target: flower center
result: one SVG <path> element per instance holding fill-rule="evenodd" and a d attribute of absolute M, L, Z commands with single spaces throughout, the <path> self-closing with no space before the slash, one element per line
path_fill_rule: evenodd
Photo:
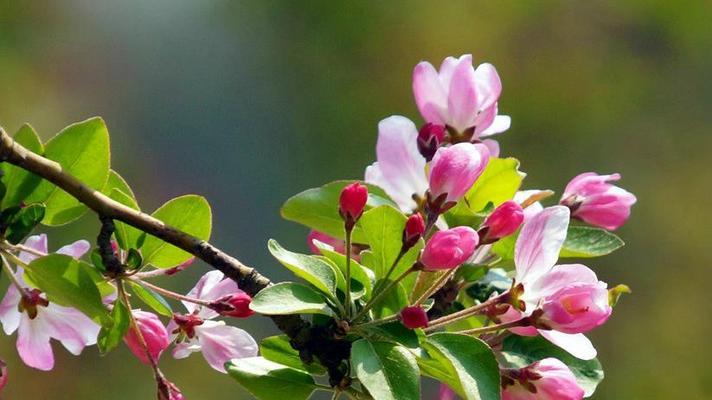
<path fill-rule="evenodd" d="M 37 289 L 31 289 L 27 288 L 29 289 L 25 289 L 18 305 L 18 310 L 21 312 L 26 312 L 31 320 L 37 317 L 38 311 L 38 306 L 46 307 L 50 304 L 48 300 L 41 296 L 42 292 Z"/>
<path fill-rule="evenodd" d="M 193 338 L 195 335 L 195 327 L 202 325 L 205 321 L 203 319 L 194 314 L 174 314 L 173 319 L 179 327 L 172 333 L 181 333 L 185 334 L 189 338 Z"/>

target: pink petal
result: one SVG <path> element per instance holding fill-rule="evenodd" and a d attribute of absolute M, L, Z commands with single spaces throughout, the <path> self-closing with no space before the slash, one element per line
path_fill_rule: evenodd
<path fill-rule="evenodd" d="M 552 294 L 565 287 L 575 283 L 588 283 L 597 284 L 599 281 L 594 271 L 584 265 L 578 264 L 568 264 L 564 265 L 556 265 L 546 274 L 542 276 L 537 280 L 531 283 L 528 288 L 529 291 L 528 296 L 535 296 L 539 298 Z"/>
<path fill-rule="evenodd" d="M 584 360 L 590 360 L 596 358 L 597 352 L 590 340 L 583 334 L 568 334 L 552 330 L 539 330 L 539 332 L 544 338 L 578 358 Z"/>
<path fill-rule="evenodd" d="M 182 359 L 187 357 L 194 352 L 199 352 L 201 349 L 201 347 L 197 339 L 198 338 L 193 338 L 193 339 L 179 343 L 175 345 L 172 352 L 172 356 L 176 359 Z"/>
<path fill-rule="evenodd" d="M 245 331 L 235 327 L 224 325 L 224 322 L 206 321 L 203 325 L 196 327 L 196 334 L 198 337 L 204 357 L 211 367 L 221 372 L 225 373 L 224 363 L 232 359 L 250 357 L 256 356 L 258 352 L 258 346 L 254 339 Z"/>
<path fill-rule="evenodd" d="M 45 330 L 41 321 L 37 318 L 30 320 L 29 317 L 23 315 L 19 328 L 17 344 L 18 353 L 25 364 L 33 368 L 45 371 L 51 370 L 54 365 L 54 358 L 50 342 L 50 337 Z"/>
<path fill-rule="evenodd" d="M 8 335 L 12 334 L 19 326 L 22 314 L 18 310 L 18 305 L 21 299 L 21 295 L 17 288 L 13 285 L 10 285 L 0 305 L 0 323 L 2 323 L 4 332 Z"/>
<path fill-rule="evenodd" d="M 481 142 L 488 148 L 490 157 L 495 158 L 499 157 L 500 153 L 500 148 L 499 144 L 496 140 L 490 139 L 486 139 Z"/>
<path fill-rule="evenodd" d="M 100 326 L 80 312 L 72 308 L 60 306 L 54 303 L 50 303 L 48 307 L 40 310 L 36 320 L 42 320 L 44 328 L 49 336 L 60 341 L 65 348 L 71 353 L 75 355 L 79 355 L 85 347 L 96 344 L 98 334 L 100 330 Z"/>
<path fill-rule="evenodd" d="M 416 65 L 413 74 L 413 88 L 416 104 L 425 121 L 440 125 L 445 125 L 446 121 L 442 117 L 447 105 L 447 94 L 445 88 L 441 82 L 440 78 L 432 65 L 427 62 L 422 62 Z"/>
<path fill-rule="evenodd" d="M 474 122 L 478 109 L 475 77 L 472 65 L 471 55 L 461 57 L 461 58 L 454 72 L 449 86 L 448 101 L 448 107 L 449 119 L 447 123 L 457 130 L 461 132 L 474 125 Z"/>
<path fill-rule="evenodd" d="M 91 249 L 91 245 L 88 241 L 84 240 L 79 240 L 73 243 L 62 247 L 55 252 L 58 254 L 63 254 L 68 255 L 74 258 L 79 259 Z"/>
<path fill-rule="evenodd" d="M 47 238 L 47 234 L 42 234 L 38 235 L 34 235 L 29 237 L 25 240 L 24 245 L 37 251 L 46 254 L 48 251 Z M 39 256 L 25 252 L 20 252 L 19 257 L 23 262 L 28 263 L 37 258 Z"/>
<path fill-rule="evenodd" d="M 224 285 L 233 288 L 237 291 L 237 286 L 232 280 L 228 280 L 228 283 L 224 283 L 225 276 L 222 272 L 215 270 L 208 272 L 202 276 L 193 288 L 186 294 L 190 297 L 207 300 L 216 300 L 217 298 L 210 298 L 213 290 L 216 290 L 216 293 L 222 293 L 225 289 Z M 198 307 L 196 304 L 188 302 L 183 302 L 184 305 L 190 313 L 194 312 Z"/>
<path fill-rule="evenodd" d="M 480 111 L 488 108 L 496 103 L 501 93 L 502 87 L 501 81 L 495 67 L 489 63 L 483 63 L 476 68 L 473 75 L 476 83 L 477 103 Z"/>
<path fill-rule="evenodd" d="M 557 260 L 561 248 L 566 237 L 569 220 L 569 209 L 562 206 L 554 206 L 545 209 L 524 225 L 515 246 L 516 281 L 526 284 L 533 282 L 552 268 Z"/>
<path fill-rule="evenodd" d="M 497 115 L 491 124 L 478 135 L 481 137 L 486 137 L 507 131 L 511 126 L 511 117 L 504 115 Z"/>

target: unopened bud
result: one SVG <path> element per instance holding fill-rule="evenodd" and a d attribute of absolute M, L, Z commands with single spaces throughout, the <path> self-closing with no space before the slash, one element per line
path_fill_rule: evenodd
<path fill-rule="evenodd" d="M 247 294 L 243 292 L 240 292 L 225 296 L 211 303 L 209 308 L 224 316 L 239 318 L 247 318 L 255 313 L 250 309 L 250 305 L 252 298 Z"/>
<path fill-rule="evenodd" d="M 341 216 L 345 221 L 347 230 L 351 230 L 356 222 L 362 214 L 368 198 L 368 188 L 360 183 L 355 181 L 354 183 L 347 186 L 341 191 L 339 202 L 339 212 Z"/>
<path fill-rule="evenodd" d="M 445 126 L 433 124 L 434 123 L 427 123 L 419 130 L 417 142 L 418 149 L 422 156 L 428 161 L 432 159 L 440 144 L 444 139 L 446 130 Z"/>
<path fill-rule="evenodd" d="M 422 307 L 418 306 L 409 306 L 404 308 L 400 313 L 400 317 L 403 325 L 410 329 L 424 328 L 428 326 L 429 320 L 426 311 Z"/>
<path fill-rule="evenodd" d="M 492 241 L 511 235 L 517 230 L 524 220 L 524 212 L 522 208 L 517 202 L 510 200 L 502 204 L 493 211 L 484 222 L 483 227 L 487 229 L 485 235 L 487 239 Z"/>
<path fill-rule="evenodd" d="M 414 246 L 423 235 L 425 231 L 425 221 L 420 213 L 415 213 L 409 217 L 406 223 L 403 234 L 403 249 L 409 249 Z"/>

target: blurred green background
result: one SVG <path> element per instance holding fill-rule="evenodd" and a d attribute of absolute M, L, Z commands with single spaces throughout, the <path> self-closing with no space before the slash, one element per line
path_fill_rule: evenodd
<path fill-rule="evenodd" d="M 476 60 L 494 62 L 505 84 L 499 111 L 513 117 L 512 129 L 499 138 L 504 154 L 518 157 L 528 175 L 526 187 L 560 190 L 579 171 L 621 172 L 623 186 L 639 196 L 630 222 L 618 232 L 629 244 L 615 255 L 588 262 L 606 282 L 629 284 L 636 293 L 623 299 L 610 323 L 592 334 L 607 375 L 594 399 L 712 399 L 710 275 L 710 231 L 712 92 L 712 3 L 657 1 L 428 2 L 236 1 L 75 1 L 0 2 L 0 124 L 11 131 L 30 121 L 46 140 L 67 124 L 95 115 L 104 116 L 112 133 L 113 165 L 132 185 L 144 209 L 151 210 L 172 197 L 189 192 L 206 195 L 214 208 L 214 242 L 276 280 L 290 277 L 267 254 L 264 243 L 273 236 L 290 248 L 304 248 L 305 229 L 279 219 L 278 206 L 293 193 L 339 178 L 359 178 L 374 156 L 377 121 L 392 114 L 403 114 L 421 123 L 411 95 L 411 69 L 422 59 L 438 64 L 446 56 L 472 52 Z M 150 399 L 154 389 L 149 370 L 122 349 L 101 359 L 92 347 L 77 359 L 55 346 L 59 361 L 51 374 L 30 370 L 19 363 L 12 336 L 0 340 L 0 354 L 10 365 L 11 382 L 2 399 Z M 209 369 L 199 354 L 183 361 L 162 358 L 164 369 L 191 400 L 249 398 L 232 380 Z M 49 232 L 51 248 L 81 237 L 94 238 L 98 223 L 86 216 L 78 225 Z M 198 264 L 167 285 L 186 291 L 207 267 Z M 268 321 L 257 317 L 237 323 L 260 337 L 276 331 Z"/>

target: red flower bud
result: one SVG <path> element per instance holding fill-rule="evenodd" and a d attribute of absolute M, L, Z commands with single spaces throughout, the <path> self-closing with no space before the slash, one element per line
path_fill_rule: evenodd
<path fill-rule="evenodd" d="M 356 182 L 345 187 L 341 192 L 339 202 L 339 212 L 346 223 L 347 229 L 352 228 L 355 223 L 362 214 L 368 198 L 368 188 L 360 183 Z"/>
<path fill-rule="evenodd" d="M 212 304 L 208 307 L 224 316 L 239 318 L 247 318 L 255 313 L 250 309 L 251 297 L 247 294 L 243 292 L 237 292 L 223 297 L 213 302 Z"/>
<path fill-rule="evenodd" d="M 524 220 L 524 212 L 522 208 L 517 202 L 510 200 L 502 204 L 493 211 L 484 222 L 483 226 L 487 228 L 486 237 L 494 240 L 511 235 L 517 230 Z"/>
<path fill-rule="evenodd" d="M 444 140 L 446 130 L 445 126 L 433 124 L 434 123 L 427 123 L 422 126 L 418 133 L 418 137 L 417 141 L 418 149 L 421 154 L 427 161 L 431 160 L 440 144 Z"/>
<path fill-rule="evenodd" d="M 403 234 L 403 247 L 407 249 L 411 248 L 421 238 L 425 231 L 425 221 L 420 213 L 415 213 L 409 217 L 406 223 L 405 228 Z"/>
<path fill-rule="evenodd" d="M 401 311 L 400 316 L 403 325 L 410 329 L 422 328 L 427 327 L 429 322 L 428 317 L 426 311 L 422 307 L 418 306 L 407 306 Z"/>

